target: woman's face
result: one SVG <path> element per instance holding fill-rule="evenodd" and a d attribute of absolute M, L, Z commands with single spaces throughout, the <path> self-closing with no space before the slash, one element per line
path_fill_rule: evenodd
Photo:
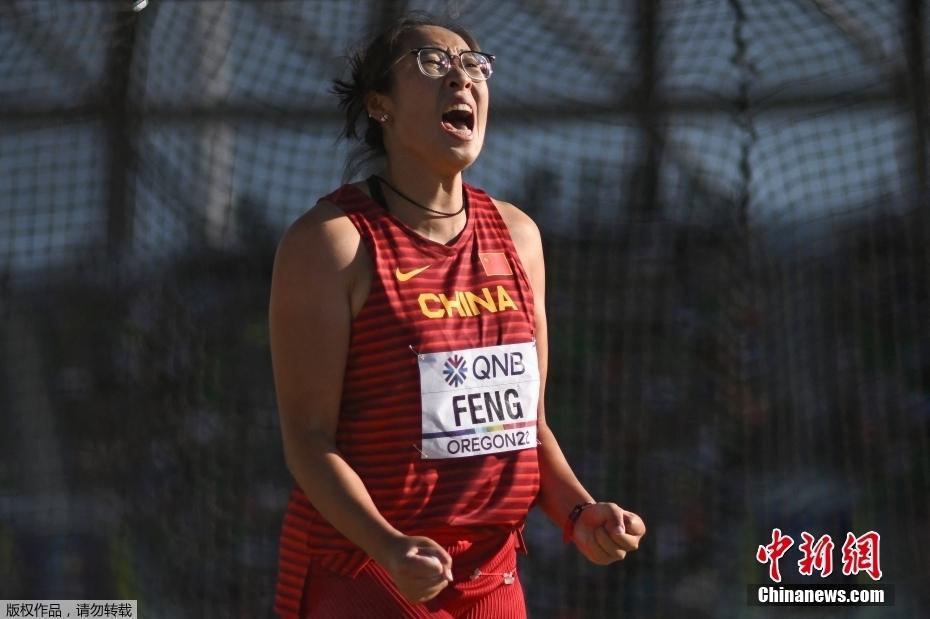
<path fill-rule="evenodd" d="M 487 120 L 489 95 L 487 81 L 473 81 L 462 69 L 460 59 L 454 57 L 450 72 L 441 77 L 430 77 L 420 72 L 415 54 L 406 53 L 392 69 L 392 83 L 390 93 L 376 95 L 376 110 L 369 109 L 376 118 L 383 112 L 389 114 L 389 121 L 382 123 L 385 145 L 389 159 L 402 153 L 408 155 L 440 174 L 459 172 L 474 162 L 482 148 Z M 426 26 L 407 32 L 400 48 L 405 51 L 422 47 L 435 47 L 445 50 L 454 56 L 470 48 L 459 35 L 440 27 Z M 463 104 L 470 108 L 471 113 L 449 115 L 450 107 Z"/>

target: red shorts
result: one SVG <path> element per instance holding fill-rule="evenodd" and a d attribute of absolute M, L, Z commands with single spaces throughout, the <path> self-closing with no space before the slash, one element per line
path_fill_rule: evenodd
<path fill-rule="evenodd" d="M 300 615 L 301 619 L 408 619 L 412 618 L 457 619 L 526 619 L 525 603 L 516 565 L 516 533 L 510 532 L 471 542 L 453 542 L 430 536 L 447 549 L 453 559 L 453 581 L 434 598 L 425 603 L 415 604 L 408 602 L 396 588 L 388 573 L 376 561 L 369 561 L 355 578 L 332 573 L 315 571 L 308 576 Z M 507 584 L 511 579 L 505 573 L 512 573 L 512 582 Z M 481 575 L 471 578 L 480 569 Z"/>

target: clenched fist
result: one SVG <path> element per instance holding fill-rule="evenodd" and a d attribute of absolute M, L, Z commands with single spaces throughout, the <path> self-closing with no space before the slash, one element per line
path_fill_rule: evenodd
<path fill-rule="evenodd" d="M 391 577 L 401 594 L 411 603 L 419 603 L 427 601 L 435 597 L 453 580 L 452 571 L 452 558 L 444 548 L 428 537 L 416 536 L 404 536 L 397 539 L 381 558 L 382 565 Z"/>
<path fill-rule="evenodd" d="M 623 509 L 614 503 L 597 503 L 584 509 L 580 514 L 574 526 L 572 538 L 578 548 L 587 559 L 596 564 L 605 565 L 624 559 L 628 553 L 636 550 L 646 530 L 643 520 L 634 513 Z"/>

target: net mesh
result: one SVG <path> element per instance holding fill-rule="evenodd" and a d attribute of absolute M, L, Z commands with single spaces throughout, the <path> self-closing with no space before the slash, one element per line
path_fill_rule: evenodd
<path fill-rule="evenodd" d="M 895 607 L 862 609 L 856 617 L 912 617 L 927 613 L 930 464 L 930 256 L 928 250 L 926 64 L 930 23 L 923 2 L 848 0 L 797 2 L 701 1 L 471 2 L 115 2 L 30 0 L 0 4 L 0 311 L 0 411 L 0 598 L 137 598 L 144 617 L 270 617 L 281 519 L 291 481 L 283 460 L 268 352 L 267 303 L 274 248 L 285 226 L 339 184 L 347 152 L 328 79 L 341 74 L 346 49 L 403 9 L 423 9 L 461 21 L 497 59 L 487 143 L 465 180 L 530 212 L 542 230 L 546 254 L 551 356 L 547 416 L 574 468 L 592 494 L 642 513 L 650 530 L 640 551 L 619 566 L 593 567 L 560 543 L 558 528 L 531 513 L 521 573 L 532 617 L 770 617 L 746 604 L 746 584 L 766 582 L 767 569 L 754 556 L 777 526 L 800 542 L 800 531 L 830 535 L 837 544 L 833 582 L 872 582 L 839 574 L 839 548 L 847 533 L 881 532 L 882 582 L 895 585 Z M 780 562 L 785 582 L 820 582 L 797 574 L 795 548 Z M 778 616 L 805 616 L 801 609 L 779 609 Z"/>

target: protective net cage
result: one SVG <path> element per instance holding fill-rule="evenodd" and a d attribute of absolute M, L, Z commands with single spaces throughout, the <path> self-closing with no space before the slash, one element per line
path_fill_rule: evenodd
<path fill-rule="evenodd" d="M 0 4 L 0 512 L 0 599 L 138 599 L 143 617 L 270 617 L 278 557 L 277 542 L 291 480 L 283 459 L 268 347 L 267 306 L 275 245 L 289 223 L 341 183 L 347 152 L 329 80 L 344 72 L 346 51 L 400 12 L 420 8 L 464 24 L 496 58 L 487 140 L 465 180 L 525 209 L 540 226 L 545 244 L 551 357 L 546 414 L 571 463 L 592 494 L 640 513 L 650 529 L 639 552 L 607 569 L 587 563 L 537 511 L 529 519 L 520 570 L 532 618 L 607 617 L 928 616 L 930 569 L 930 274 L 926 82 L 929 13 L 919 0 L 701 0 L 382 2 L 8 0 Z M 876 584 L 867 573 L 843 575 L 841 546 L 847 533 L 880 532 L 881 582 L 894 586 L 894 607 L 766 609 L 747 605 L 747 584 L 771 582 L 756 553 L 778 527 L 796 541 L 780 562 L 783 583 Z M 833 574 L 804 576 L 797 567 L 802 530 L 835 541 Z"/>

